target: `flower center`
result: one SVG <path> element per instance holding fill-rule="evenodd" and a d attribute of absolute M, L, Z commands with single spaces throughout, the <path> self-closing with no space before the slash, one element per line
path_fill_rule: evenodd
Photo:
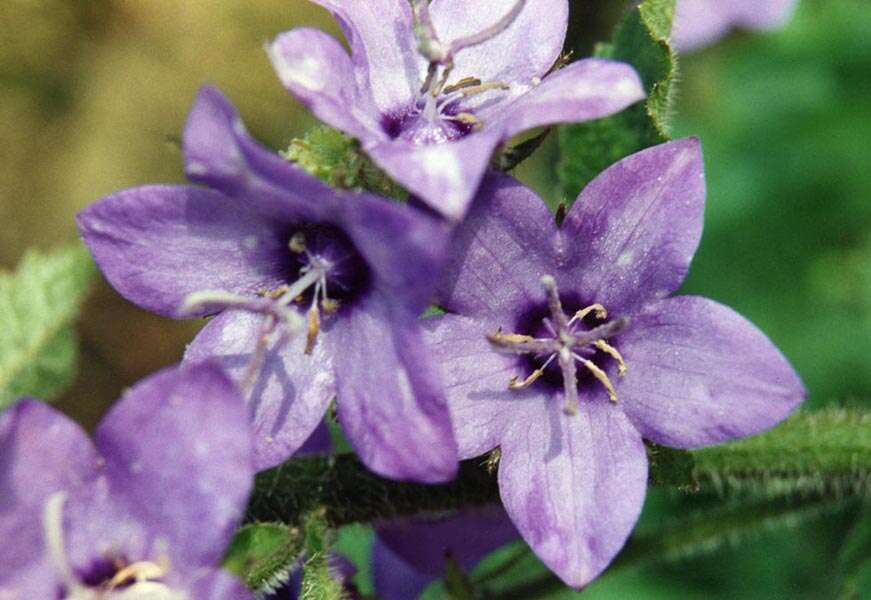
<path fill-rule="evenodd" d="M 595 378 L 599 384 L 605 388 L 611 401 L 617 402 L 616 391 L 608 375 L 596 361 L 600 355 L 611 359 L 617 363 L 617 374 L 622 377 L 628 369 L 622 355 L 608 340 L 623 331 L 629 325 L 626 317 L 609 320 L 607 310 L 601 304 L 592 304 L 577 311 L 570 317 L 565 313 L 554 278 L 546 274 L 541 281 L 546 291 L 548 316 L 542 318 L 534 329 L 526 333 L 505 333 L 500 330 L 487 336 L 494 349 L 500 352 L 530 357 L 536 366 L 529 375 L 522 379 L 517 376 L 511 378 L 508 385 L 509 389 L 516 390 L 526 389 L 545 375 L 553 363 L 561 372 L 565 398 L 564 412 L 574 415 L 578 409 L 578 365 Z M 601 323 L 590 328 L 584 328 L 585 321 L 592 318 Z"/>
<path fill-rule="evenodd" d="M 291 234 L 288 244 L 291 255 L 291 276 L 297 276 L 296 280 L 269 293 L 276 301 L 279 306 L 307 305 L 307 341 L 305 353 L 310 355 L 315 345 L 321 322 L 321 313 L 328 316 L 336 313 L 344 302 L 352 300 L 366 285 L 368 278 L 368 268 L 348 238 L 336 228 L 319 225 L 309 225 L 297 229 Z"/>
<path fill-rule="evenodd" d="M 212 314 L 227 310 L 241 310 L 265 315 L 247 369 L 239 385 L 245 396 L 251 391 L 264 361 L 271 339 L 276 338 L 276 348 L 285 344 L 304 328 L 307 336 L 304 354 L 313 354 L 322 323 L 322 315 L 330 318 L 364 293 L 369 284 L 370 272 L 365 261 L 348 236 L 336 227 L 318 224 L 304 224 L 293 227 L 287 234 L 287 254 L 286 261 L 289 282 L 272 289 L 257 289 L 257 297 L 220 290 L 201 290 L 188 295 L 179 310 L 179 315 Z M 305 315 L 304 320 L 300 314 L 302 310 Z"/>
<path fill-rule="evenodd" d="M 68 561 L 65 546 L 63 526 L 63 507 L 66 500 L 66 493 L 58 492 L 49 497 L 43 509 L 43 526 L 45 543 L 51 560 L 63 585 L 58 597 L 64 600 L 136 600 L 140 598 L 151 600 L 186 600 L 186 594 L 173 590 L 159 580 L 165 577 L 169 569 L 169 560 L 164 556 L 156 562 L 144 561 L 129 563 L 122 560 L 109 561 L 101 560 L 98 567 L 90 577 L 77 577 Z"/>
<path fill-rule="evenodd" d="M 516 19 L 526 4 L 526 0 L 518 0 L 510 10 L 491 26 L 479 32 L 455 40 L 448 45 L 440 41 L 429 12 L 429 0 L 413 0 L 414 32 L 418 42 L 418 51 L 429 62 L 426 77 L 422 83 L 417 101 L 410 109 L 402 113 L 385 116 L 382 123 L 383 130 L 393 139 L 399 138 L 418 145 L 436 144 L 458 139 L 482 127 L 482 123 L 471 108 L 463 106 L 468 98 L 490 91 L 510 89 L 506 83 L 497 81 L 485 82 L 475 77 L 464 77 L 452 84 L 448 82 L 454 68 L 454 56 L 461 50 L 481 44 L 504 32 Z"/>

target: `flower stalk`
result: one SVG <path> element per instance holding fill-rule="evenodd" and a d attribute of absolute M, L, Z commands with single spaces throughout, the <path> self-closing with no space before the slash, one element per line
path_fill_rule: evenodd
<path fill-rule="evenodd" d="M 724 496 L 839 498 L 847 496 L 868 497 L 871 493 L 871 414 L 861 411 L 829 410 L 798 414 L 774 430 L 746 440 L 682 454 L 689 460 L 681 466 L 670 460 L 658 460 L 655 453 L 651 464 L 651 480 L 654 485 L 684 493 L 712 493 Z M 452 511 L 460 508 L 495 503 L 499 498 L 496 475 L 484 458 L 463 461 L 456 480 L 440 485 L 408 484 L 385 479 L 370 473 L 354 455 L 344 454 L 330 457 L 310 457 L 294 459 L 258 475 L 254 493 L 245 518 L 249 521 L 282 521 L 291 525 L 300 525 L 304 516 L 317 508 L 324 508 L 326 521 L 333 526 L 406 516 Z"/>

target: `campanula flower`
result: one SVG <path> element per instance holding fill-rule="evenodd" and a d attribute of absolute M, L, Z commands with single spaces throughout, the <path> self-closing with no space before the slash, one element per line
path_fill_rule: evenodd
<path fill-rule="evenodd" d="M 485 181 L 466 220 L 458 227 L 440 292 L 442 306 L 450 313 L 426 320 L 432 345 L 441 362 L 461 457 L 474 457 L 498 447 L 502 450 L 498 476 L 502 503 L 525 541 L 570 586 L 583 587 L 601 572 L 623 546 L 640 513 L 647 485 L 647 456 L 642 438 L 677 448 L 695 448 L 750 435 L 774 426 L 792 412 L 805 396 L 803 385 L 785 358 L 757 328 L 731 310 L 711 300 L 692 296 L 671 296 L 683 281 L 701 236 L 705 190 L 701 151 L 695 138 L 659 145 L 625 158 L 599 175 L 583 190 L 559 227 L 541 199 L 508 176 L 492 176 Z"/>
<path fill-rule="evenodd" d="M 257 468 L 272 467 L 294 454 L 316 428 L 334 397 L 338 396 L 338 415 L 345 432 L 366 465 L 384 476 L 435 482 L 451 478 L 457 467 L 456 450 L 440 379 L 424 342 L 418 317 L 430 302 L 448 238 L 448 228 L 438 217 L 367 194 L 338 193 L 255 142 L 247 133 L 234 108 L 216 89 L 202 89 L 192 110 L 183 137 L 186 171 L 190 179 L 208 186 L 148 186 L 121 191 L 92 205 L 77 217 L 82 236 L 108 280 L 122 295 L 146 309 L 168 316 L 203 316 L 216 314 L 187 349 L 187 362 L 218 358 L 244 390 L 254 425 Z"/>
<path fill-rule="evenodd" d="M 365 151 L 393 178 L 438 211 L 455 220 L 463 216 L 496 147 L 518 133 L 549 124 L 590 120 L 617 112 L 645 96 L 637 73 L 629 65 L 600 59 L 580 60 L 561 69 L 552 70 L 561 52 L 567 28 L 569 5 L 568 0 L 433 0 L 366 0 L 313 0 L 331 11 L 342 27 L 351 48 L 350 57 L 337 40 L 318 30 L 303 27 L 280 35 L 269 47 L 269 54 L 282 83 L 323 121 L 359 139 Z"/>
<path fill-rule="evenodd" d="M 245 509 L 254 474 L 251 429 L 247 426 L 244 402 L 235 386 L 217 366 L 205 364 L 185 369 L 167 369 L 147 378 L 128 391 L 97 427 L 93 443 L 79 426 L 56 410 L 36 400 L 23 399 L 0 416 L 0 449 L 4 458 L 0 467 L 0 531 L 5 542 L 0 549 L 0 597 L 4 600 L 58 599 L 71 600 L 234 600 L 253 598 L 239 581 L 219 568 L 222 556 Z"/>

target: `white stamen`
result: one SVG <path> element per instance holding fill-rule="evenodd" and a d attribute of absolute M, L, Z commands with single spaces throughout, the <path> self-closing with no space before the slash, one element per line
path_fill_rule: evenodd
<path fill-rule="evenodd" d="M 251 298 L 223 290 L 201 290 L 188 294 L 184 299 L 177 313 L 182 317 L 195 315 L 208 308 L 213 305 L 227 308 L 244 306 L 251 303 Z"/>
<path fill-rule="evenodd" d="M 63 509 L 66 498 L 65 492 L 56 492 L 49 497 L 44 506 L 42 519 L 44 538 L 50 560 L 66 590 L 67 598 L 88 598 L 93 597 L 75 577 L 71 567 L 68 562 L 65 547 L 63 524 Z"/>
<path fill-rule="evenodd" d="M 325 277 L 326 273 L 325 269 L 313 268 L 309 266 L 300 270 L 301 273 L 305 271 L 304 275 L 290 286 L 278 301 L 279 305 L 286 306 L 293 302 L 297 297 L 301 295 L 311 286 L 315 284 L 320 280 Z"/>
<path fill-rule="evenodd" d="M 509 28 L 514 22 L 525 6 L 527 0 L 518 0 L 514 6 L 504 16 L 491 26 L 479 32 L 454 41 L 450 45 L 450 53 L 454 54 L 466 48 L 481 44 L 497 36 Z"/>

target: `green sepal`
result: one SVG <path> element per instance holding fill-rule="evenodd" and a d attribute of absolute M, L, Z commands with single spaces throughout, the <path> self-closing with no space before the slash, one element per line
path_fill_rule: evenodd
<path fill-rule="evenodd" d="M 329 555 L 334 542 L 335 534 L 326 521 L 326 515 L 324 510 L 314 510 L 303 518 L 305 534 L 305 547 L 306 559 L 303 569 L 303 575 L 299 598 L 303 600 L 342 600 L 345 596 L 342 584 L 334 579 L 330 572 Z"/>
<path fill-rule="evenodd" d="M 287 581 L 293 568 L 299 561 L 303 552 L 303 535 L 299 529 L 279 523 L 253 523 L 241 527 L 237 532 L 224 558 L 223 567 L 237 576 L 253 591 L 260 593 L 268 593 L 275 590 Z"/>
<path fill-rule="evenodd" d="M 451 600 L 476 600 L 478 597 L 475 591 L 475 587 L 470 577 L 462 568 L 452 556 L 447 556 L 445 563 L 444 589 L 447 598 Z"/>
<path fill-rule="evenodd" d="M 365 191 L 404 201 L 409 195 L 372 162 L 361 149 L 358 141 L 337 130 L 324 126 L 319 126 L 312 129 L 302 138 L 294 138 L 287 150 L 281 153 L 283 157 L 295 163 L 307 172 L 335 188 L 357 191 Z"/>

